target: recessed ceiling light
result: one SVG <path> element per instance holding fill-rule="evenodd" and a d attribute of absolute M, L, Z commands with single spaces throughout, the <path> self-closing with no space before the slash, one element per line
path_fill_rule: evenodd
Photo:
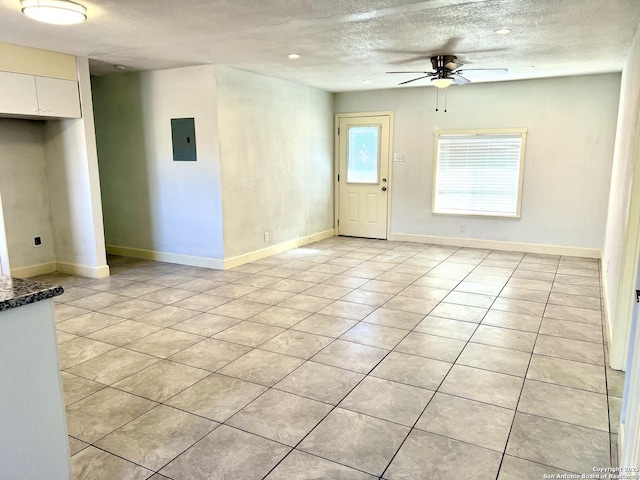
<path fill-rule="evenodd" d="M 288 55 L 288 58 L 292 60 L 296 60 L 300 58 L 301 56 L 301 55 L 296 53 L 292 53 Z"/>
<path fill-rule="evenodd" d="M 529 66 L 525 66 L 521 68 L 525 70 L 530 70 L 535 68 L 535 66 L 531 65 Z"/>
<path fill-rule="evenodd" d="M 370 79 L 369 79 L 362 80 L 362 83 L 367 84 L 372 84 L 373 82 L 374 81 Z"/>
<path fill-rule="evenodd" d="M 496 30 L 495 29 L 494 33 L 502 35 L 504 35 L 508 34 L 512 32 L 512 30 L 507 28 L 501 28 Z"/>
<path fill-rule="evenodd" d="M 47 23 L 59 25 L 68 25 L 82 23 L 87 19 L 86 8 L 82 5 L 69 0 L 21 0 L 22 9 L 20 10 L 27 16 L 35 20 Z"/>
<path fill-rule="evenodd" d="M 119 64 L 115 64 L 117 65 L 114 65 L 114 69 L 119 70 L 121 71 L 126 70 L 127 67 L 123 65 Z"/>

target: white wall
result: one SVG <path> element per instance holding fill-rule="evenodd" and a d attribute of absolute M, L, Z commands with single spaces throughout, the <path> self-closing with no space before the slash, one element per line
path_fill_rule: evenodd
<path fill-rule="evenodd" d="M 50 195 L 51 214 L 54 227 L 56 261 L 61 271 L 99 278 L 109 274 L 106 258 L 95 139 L 91 92 L 87 58 L 77 58 L 79 85 L 83 117 L 79 119 L 72 119 L 49 121 L 45 127 L 45 153 L 47 161 L 48 184 Z"/>
<path fill-rule="evenodd" d="M 440 98 L 440 112 L 435 112 L 435 87 L 413 88 L 336 94 L 337 113 L 390 110 L 395 111 L 394 152 L 404 154 L 404 162 L 393 162 L 391 185 L 391 233 L 447 237 L 455 237 L 594 249 L 601 250 L 604 243 L 604 232 L 620 81 L 620 74 L 605 75 L 453 86 L 448 89 L 448 112 L 444 114 L 442 91 Z M 515 128 L 524 127 L 528 128 L 521 219 L 489 219 L 466 217 L 434 216 L 431 212 L 433 146 L 435 129 Z M 459 233 L 460 224 L 466 224 L 466 233 Z"/>
<path fill-rule="evenodd" d="M 44 122 L 13 119 L 0 119 L 0 193 L 2 197 L 9 260 L 12 270 L 55 261 L 53 232 L 50 212 L 43 135 Z M 34 236 L 42 236 L 43 246 L 36 249 L 33 244 Z"/>
<path fill-rule="evenodd" d="M 640 29 L 634 39 L 622 76 L 620 102 L 614 155 L 603 261 L 605 297 L 612 345 L 611 354 L 611 365 L 619 369 L 625 368 L 629 335 L 630 317 L 634 300 L 633 291 L 635 284 L 637 265 L 637 251 L 635 243 L 638 239 L 637 224 L 634 231 L 630 230 L 629 222 L 640 215 L 640 211 L 630 211 L 632 189 L 640 190 L 640 184 L 633 184 L 634 172 L 637 174 L 638 129 L 640 125 Z"/>
<path fill-rule="evenodd" d="M 106 240 L 108 245 L 181 256 L 214 259 L 223 259 L 222 217 L 218 131 L 216 112 L 216 66 L 203 66 L 98 77 L 93 79 L 94 106 L 99 157 L 100 179 L 102 185 Z M 173 162 L 170 118 L 182 118 L 195 117 L 197 162 Z"/>
<path fill-rule="evenodd" d="M 218 67 L 218 115 L 221 151 L 225 248 L 225 258 L 232 257 L 328 230 L 333 228 L 333 122 L 332 109 L 333 95 L 324 91 L 227 67 Z M 264 232 L 269 232 L 270 240 L 265 243 Z"/>

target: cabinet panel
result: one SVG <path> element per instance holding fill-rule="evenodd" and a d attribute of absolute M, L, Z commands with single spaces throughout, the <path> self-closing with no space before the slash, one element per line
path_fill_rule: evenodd
<path fill-rule="evenodd" d="M 38 107 L 36 91 L 36 86 L 34 76 L 7 72 L 0 72 L 0 112 L 4 114 L 19 115 L 38 115 Z"/>
<path fill-rule="evenodd" d="M 52 117 L 80 118 L 81 114 L 79 98 L 78 85 L 76 81 L 67 80 L 45 77 L 35 77 L 39 115 L 43 116 Z"/>

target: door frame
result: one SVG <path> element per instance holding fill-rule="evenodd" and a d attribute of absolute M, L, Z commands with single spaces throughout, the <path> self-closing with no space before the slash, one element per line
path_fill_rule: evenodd
<path fill-rule="evenodd" d="M 8 246 L 5 225 L 4 220 L 4 216 L 2 204 L 2 198 L 0 193 L 0 274 L 8 276 L 11 275 L 10 262 L 9 264 Z"/>
<path fill-rule="evenodd" d="M 391 219 L 392 195 L 393 190 L 392 185 L 394 126 L 394 111 L 377 111 L 373 112 L 364 112 L 342 113 L 335 114 L 334 129 L 334 230 L 337 236 L 339 232 L 338 220 L 340 208 L 340 184 L 338 177 L 340 170 L 340 141 L 338 131 L 341 119 L 346 118 L 368 117 L 385 116 L 389 117 L 389 152 L 387 185 L 387 204 L 386 239 L 388 240 L 390 235 Z"/>

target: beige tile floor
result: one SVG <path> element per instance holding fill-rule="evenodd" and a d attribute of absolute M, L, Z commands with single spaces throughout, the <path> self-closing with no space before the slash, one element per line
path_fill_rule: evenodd
<path fill-rule="evenodd" d="M 226 271 L 220 271 L 118 257 L 110 258 L 112 277 L 99 280 L 53 274 L 40 278 L 65 285 L 66 294 L 56 299 L 56 318 L 74 479 L 367 479 L 539 479 L 550 473 L 590 473 L 593 467 L 616 464 L 616 430 L 621 402 L 623 374 L 605 368 L 598 260 L 335 237 Z"/>

